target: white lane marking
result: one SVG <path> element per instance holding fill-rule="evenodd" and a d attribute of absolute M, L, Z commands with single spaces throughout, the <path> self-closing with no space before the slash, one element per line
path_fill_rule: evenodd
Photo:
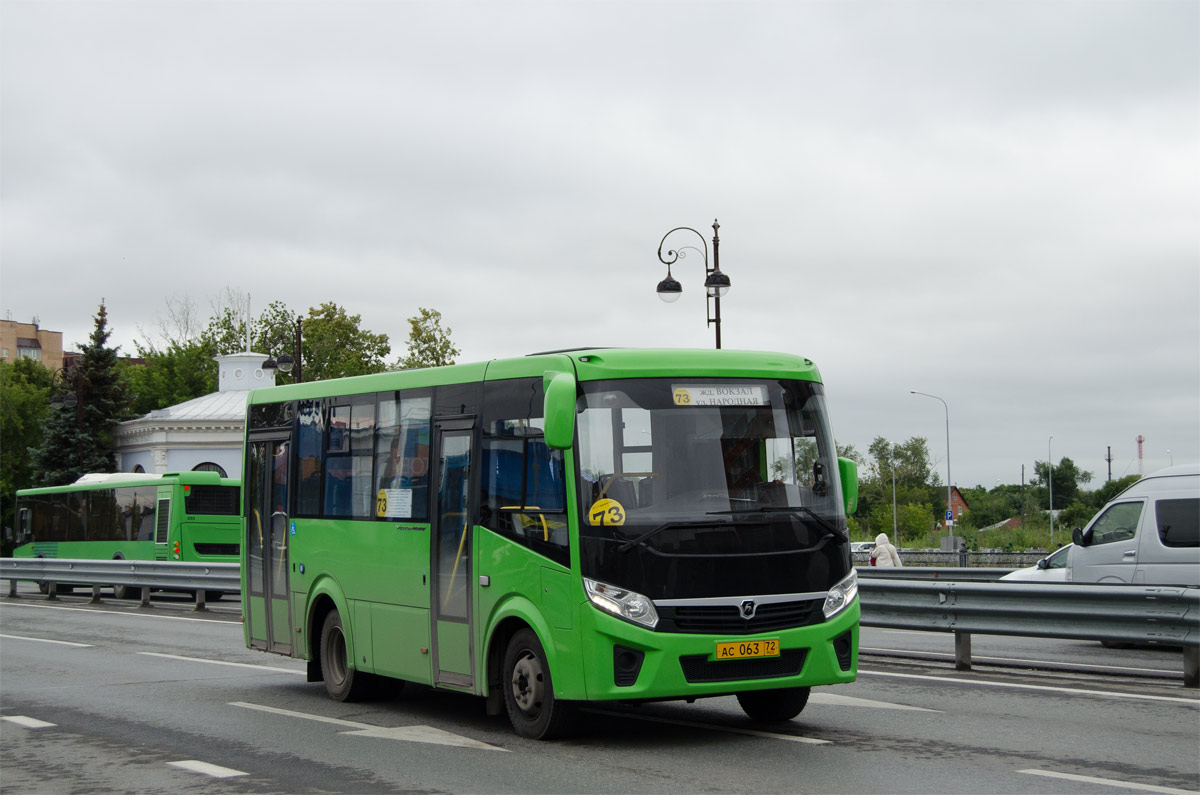
<path fill-rule="evenodd" d="M 1027 774 L 1067 780 L 1089 784 L 1094 784 L 1125 788 L 1158 793 L 1169 793 L 1173 795 L 1195 795 L 1196 790 L 1186 790 L 1168 787 L 1131 782 L 1058 772 L 1033 769 L 1025 769 L 1017 772 Z"/>
<path fill-rule="evenodd" d="M 821 704 L 833 706 L 858 707 L 928 712 L 938 713 L 942 711 L 933 709 L 852 697 L 830 693 L 822 693 L 812 692 L 808 704 Z"/>
<path fill-rule="evenodd" d="M 361 730 L 376 728 L 367 724 L 330 717 L 298 712 L 281 708 L 274 707 L 246 702 L 229 702 L 229 705 L 274 714 L 320 722 Z"/>
<path fill-rule="evenodd" d="M 135 608 L 127 610 L 103 610 L 34 604 L 28 604 L 16 602 L 2 602 L 3 607 L 7 608 L 12 607 L 51 610 L 57 610 L 94 613 L 101 612 L 111 615 L 168 620 L 224 624 L 236 626 L 240 629 L 240 624 L 234 621 L 166 615 L 161 615 L 150 612 L 132 612 Z M 231 611 L 230 615 L 237 615 Z"/>
<path fill-rule="evenodd" d="M 413 725 L 415 726 L 384 728 L 379 726 L 363 730 L 342 732 L 347 735 L 369 737 L 470 748 L 481 750 L 492 750 L 508 752 L 508 750 L 425 725 Z"/>
<path fill-rule="evenodd" d="M 683 720 L 671 719 L 628 712 L 613 711 L 588 708 L 587 712 L 626 719 L 631 719 L 728 733 L 767 738 L 814 745 L 833 744 L 828 740 L 802 736 L 711 724 Z"/>
<path fill-rule="evenodd" d="M 0 638 L 31 641 L 35 642 L 48 643 L 76 647 L 91 647 L 93 644 L 88 644 L 65 641 L 14 635 L 0 633 Z"/>
<path fill-rule="evenodd" d="M 1179 703 L 1200 708 L 1200 699 L 1147 695 L 1113 691 L 1105 691 L 1076 688 L 1057 687 L 1019 683 L 964 679 L 959 678 L 885 672 L 867 671 L 859 668 L 858 675 L 876 676 L 931 681 L 941 683 L 958 683 L 962 684 L 1060 693 L 1068 695 L 1080 695 L 1127 699 Z"/>
<path fill-rule="evenodd" d="M 227 778 L 248 775 L 246 772 L 220 766 L 196 760 L 184 760 L 182 761 L 170 762 L 168 765 L 217 778 Z"/>
<path fill-rule="evenodd" d="M 1177 674 L 1176 668 L 1145 668 L 1081 663 L 1070 661 L 1040 660 L 987 656 L 973 654 L 971 658 L 975 661 L 989 661 L 1008 662 L 1025 664 L 1068 665 L 1074 668 L 1090 668 L 1105 671 L 1119 671 L 1158 674 Z M 911 649 L 888 649 L 864 647 L 860 647 L 860 652 L 903 653 L 918 654 L 924 656 L 933 656 L 953 659 L 955 654 L 947 652 L 933 652 Z"/>
<path fill-rule="evenodd" d="M 7 721 L 24 727 L 34 729 L 52 727 L 57 724 L 50 723 L 26 716 L 18 715 L 12 716 L 0 716 L 0 720 Z"/>
<path fill-rule="evenodd" d="M 137 654 L 145 656 L 152 656 L 167 659 L 183 661 L 244 668 L 268 672 L 284 673 L 298 675 L 306 675 L 305 671 L 280 667 L 260 665 L 191 657 L 161 653 L 145 652 L 137 652 Z"/>
<path fill-rule="evenodd" d="M 403 727 L 382 727 L 351 721 L 244 702 L 228 702 L 233 706 L 291 717 L 327 723 L 352 729 L 341 733 L 347 735 L 397 740 L 422 743 L 507 752 L 508 750 L 459 735 L 425 725 L 419 725 Z"/>

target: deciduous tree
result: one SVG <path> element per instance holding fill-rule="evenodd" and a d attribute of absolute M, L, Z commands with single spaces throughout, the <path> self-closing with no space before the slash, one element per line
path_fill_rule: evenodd
<path fill-rule="evenodd" d="M 217 391 L 218 383 L 218 367 L 214 359 L 215 349 L 210 342 L 198 340 L 184 343 L 172 342 L 163 349 L 147 348 L 135 342 L 140 357 L 145 364 L 121 364 L 128 385 L 131 411 L 136 417 Z"/>
<path fill-rule="evenodd" d="M 304 381 L 360 375 L 385 371 L 385 361 L 391 350 L 388 335 L 373 333 L 361 327 L 361 315 L 349 315 L 344 308 L 330 301 L 310 309 L 303 323 L 302 360 Z"/>
<path fill-rule="evenodd" d="M 422 307 L 417 315 L 409 318 L 410 332 L 407 344 L 407 355 L 397 362 L 398 369 L 408 369 L 452 365 L 461 351 L 453 345 L 450 335 L 452 330 L 441 326 L 442 316 L 439 311 Z"/>
<path fill-rule="evenodd" d="M 1049 505 L 1049 491 L 1053 492 L 1053 509 L 1062 509 L 1081 499 L 1081 484 L 1088 484 L 1093 477 L 1092 473 L 1079 469 L 1072 459 L 1064 457 L 1053 467 L 1052 480 L 1048 479 L 1048 463 L 1043 461 L 1035 461 L 1035 475 L 1030 481 L 1039 488 L 1039 497 L 1042 508 Z"/>
<path fill-rule="evenodd" d="M 14 501 L 16 490 L 34 485 L 33 453 L 41 444 L 44 418 L 49 409 L 49 399 L 52 388 L 52 374 L 40 362 L 32 359 L 20 358 L 14 363 L 0 362 L 0 481 L 0 519 L 5 527 L 14 527 Z"/>

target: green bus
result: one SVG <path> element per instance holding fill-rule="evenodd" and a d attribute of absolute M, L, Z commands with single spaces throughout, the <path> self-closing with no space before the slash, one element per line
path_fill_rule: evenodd
<path fill-rule="evenodd" d="M 242 528 L 240 481 L 209 472 L 179 472 L 159 476 L 129 473 L 89 474 L 66 486 L 18 490 L 16 495 L 17 521 L 12 557 L 148 560 L 202 562 L 238 562 Z M 119 599 L 134 594 L 134 590 L 119 585 L 114 589 Z"/>
<path fill-rule="evenodd" d="M 855 462 L 837 458 L 818 370 L 811 361 L 793 355 L 736 351 L 583 349 L 254 390 L 248 397 L 242 587 L 246 646 L 308 660 L 308 681 L 322 681 L 334 700 L 356 700 L 407 681 L 485 696 L 489 714 L 507 713 L 518 735 L 534 738 L 560 737 L 572 728 L 581 702 L 664 700 L 735 694 L 747 715 L 762 721 L 791 720 L 805 707 L 811 686 L 855 681 L 860 607 L 845 518 L 858 500 Z"/>

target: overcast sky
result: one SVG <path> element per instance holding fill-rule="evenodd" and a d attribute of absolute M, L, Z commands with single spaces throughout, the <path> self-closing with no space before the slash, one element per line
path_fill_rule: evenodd
<path fill-rule="evenodd" d="M 1180 2 L 820 2 L 285 2 L 67 2 L 0 2 L 0 311 L 63 333 L 69 348 L 85 340 L 102 297 L 123 354 L 166 313 L 166 299 L 189 295 L 203 312 L 227 286 L 251 294 L 255 314 L 275 298 L 300 311 L 330 300 L 361 316 L 365 328 L 390 335 L 396 359 L 419 306 L 441 310 L 465 362 L 573 346 L 712 347 L 705 319 L 703 256 L 693 251 L 673 269 L 685 293 L 670 306 L 657 299 L 659 240 L 672 227 L 690 226 L 709 237 L 719 217 L 721 265 L 733 284 L 722 304 L 723 347 L 790 351 L 813 358 L 823 372 L 837 438 L 864 453 L 874 437 L 925 437 L 945 479 L 946 415 L 941 404 L 909 390 L 936 394 L 949 404 L 951 476 L 960 487 L 1015 482 L 1039 460 L 1069 456 L 1103 483 L 1111 445 L 1113 477 L 1138 472 L 1136 437 L 1145 436 L 1145 471 L 1200 458 L 1200 2 Z M 679 232 L 667 244 L 702 246 L 698 237 Z"/>

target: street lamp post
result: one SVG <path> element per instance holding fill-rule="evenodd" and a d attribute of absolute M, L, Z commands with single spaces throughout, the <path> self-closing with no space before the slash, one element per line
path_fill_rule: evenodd
<path fill-rule="evenodd" d="M 947 510 L 953 518 L 952 493 L 952 485 L 950 459 L 950 448 L 949 417 L 948 406 L 945 400 L 935 395 L 914 390 L 910 390 L 911 394 L 924 396 L 932 398 L 942 402 L 945 410 L 947 458 Z M 946 521 L 948 533 L 952 533 L 950 526 L 950 520 Z"/>
<path fill-rule="evenodd" d="M 297 316 L 295 320 L 295 331 L 293 340 L 289 340 L 289 344 L 294 343 L 295 358 L 285 351 L 277 359 L 268 351 L 268 359 L 263 362 L 262 368 L 265 373 L 273 376 L 277 370 L 288 374 L 295 368 L 295 376 L 294 383 L 302 383 L 302 317 Z"/>
<path fill-rule="evenodd" d="M 893 500 L 893 535 L 892 539 L 893 543 L 899 545 L 897 509 L 896 486 L 895 449 L 895 445 L 891 445 L 890 458 L 891 467 Z"/>
<path fill-rule="evenodd" d="M 1048 442 L 1048 460 L 1047 464 L 1048 474 L 1049 504 L 1050 530 L 1050 549 L 1054 550 L 1053 543 L 1054 520 L 1053 505 L 1053 489 L 1052 474 L 1053 470 L 1052 455 L 1052 445 L 1053 435 L 1050 435 Z"/>
<path fill-rule="evenodd" d="M 684 256 L 683 250 L 689 248 L 700 251 L 691 245 L 667 251 L 666 258 L 663 254 L 663 246 L 670 235 L 678 231 L 689 231 L 698 236 L 704 246 L 703 252 L 706 274 L 705 287 L 710 309 L 707 314 L 707 325 L 715 325 L 716 348 L 721 349 L 721 328 L 720 299 L 730 288 L 730 280 L 719 268 L 719 223 L 714 218 L 713 229 L 713 262 L 709 266 L 707 242 L 702 234 L 690 227 L 678 227 L 671 230 L 662 237 L 658 251 L 658 259 L 669 268 L 667 275 L 657 286 L 657 293 L 664 302 L 671 303 L 679 299 L 682 292 L 682 284 L 672 276 L 671 266 Z"/>

